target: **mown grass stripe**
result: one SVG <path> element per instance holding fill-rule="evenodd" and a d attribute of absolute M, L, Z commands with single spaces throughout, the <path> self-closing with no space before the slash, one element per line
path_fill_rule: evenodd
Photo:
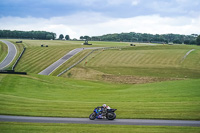
<path fill-rule="evenodd" d="M 41 52 L 41 50 L 39 50 L 32 55 L 31 51 L 29 51 L 29 55 L 26 56 L 29 57 L 24 60 L 26 60 L 26 64 L 21 67 L 21 69 L 24 69 L 25 67 L 25 71 L 34 72 L 39 71 L 45 68 L 53 62 L 60 58 L 62 56 L 66 53 L 67 53 L 68 49 L 67 48 L 67 52 L 66 50 L 62 48 L 63 49 L 59 48 L 51 48 L 49 49 L 48 49 L 44 51 L 43 52 L 44 48 Z M 36 64 L 34 65 L 29 65 L 31 64 Z M 55 56 L 52 56 L 53 55 Z"/>
<path fill-rule="evenodd" d="M 7 55 L 8 51 L 8 49 L 7 45 L 0 41 L 0 64 L 2 62 Z"/>

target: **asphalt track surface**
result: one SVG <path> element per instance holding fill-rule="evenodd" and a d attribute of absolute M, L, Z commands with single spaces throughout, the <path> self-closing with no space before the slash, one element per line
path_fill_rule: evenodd
<path fill-rule="evenodd" d="M 2 40 L 0 40 L 8 46 L 8 53 L 4 60 L 0 63 L 0 70 L 2 70 L 10 64 L 14 59 L 17 53 L 17 50 L 14 44 L 10 42 Z"/>
<path fill-rule="evenodd" d="M 20 116 L 16 116 L 0 115 L 0 121 L 3 122 L 22 122 L 41 123 L 67 123 L 86 124 L 100 124 L 119 125 L 140 125 L 159 126 L 187 126 L 200 127 L 200 121 L 179 120 L 159 120 L 141 119 L 117 119 L 113 120 L 101 119 L 89 120 L 89 118 L 68 118 L 50 117 L 34 117 Z"/>
<path fill-rule="evenodd" d="M 44 75 L 49 75 L 60 66 L 72 57 L 83 50 L 88 49 L 97 49 L 102 47 L 91 47 L 89 48 L 77 48 L 71 51 L 55 62 L 45 69 L 39 73 L 37 74 Z"/>

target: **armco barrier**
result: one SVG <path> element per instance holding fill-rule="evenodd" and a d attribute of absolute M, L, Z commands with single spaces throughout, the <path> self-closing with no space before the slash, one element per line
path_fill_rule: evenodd
<path fill-rule="evenodd" d="M 26 49 L 25 46 L 24 48 L 20 55 L 16 61 L 12 68 L 12 70 L 14 70 L 19 61 L 24 53 Z"/>
<path fill-rule="evenodd" d="M 13 70 L 0 70 L 0 74 L 18 74 L 27 75 L 27 73 L 25 72 L 16 72 Z"/>
<path fill-rule="evenodd" d="M 92 50 L 92 51 L 85 56 L 80 60 L 74 64 L 63 71 L 56 76 L 58 77 L 65 73 L 80 63 L 91 54 L 95 51 L 103 49 L 112 49 L 125 48 L 124 46 L 122 47 L 106 47 Z"/>
<path fill-rule="evenodd" d="M 60 76 L 71 69 L 72 68 L 74 67 L 81 62 L 91 54 L 95 51 L 99 50 L 98 49 L 94 49 L 96 50 L 93 50 L 80 60 L 74 64 L 63 71 L 59 74 L 56 76 L 59 77 Z"/>

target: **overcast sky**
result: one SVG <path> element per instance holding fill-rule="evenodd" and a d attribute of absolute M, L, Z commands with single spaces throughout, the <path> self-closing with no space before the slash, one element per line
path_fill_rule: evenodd
<path fill-rule="evenodd" d="M 0 0 L 0 29 L 19 30 L 23 30 L 27 31 L 34 30 L 43 30 L 47 31 L 54 32 L 59 36 L 59 34 L 69 34 L 71 38 L 78 38 L 83 35 L 87 35 L 91 36 L 100 35 L 111 33 L 132 32 L 159 34 L 171 33 L 186 34 L 194 34 L 192 33 L 200 34 L 200 0 Z"/>

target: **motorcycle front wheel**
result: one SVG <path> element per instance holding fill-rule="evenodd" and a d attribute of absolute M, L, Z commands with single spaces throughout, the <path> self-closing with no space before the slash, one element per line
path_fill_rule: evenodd
<path fill-rule="evenodd" d="M 89 118 L 90 120 L 94 120 L 96 118 L 96 114 L 95 113 L 91 113 L 93 114 L 90 114 Z"/>

